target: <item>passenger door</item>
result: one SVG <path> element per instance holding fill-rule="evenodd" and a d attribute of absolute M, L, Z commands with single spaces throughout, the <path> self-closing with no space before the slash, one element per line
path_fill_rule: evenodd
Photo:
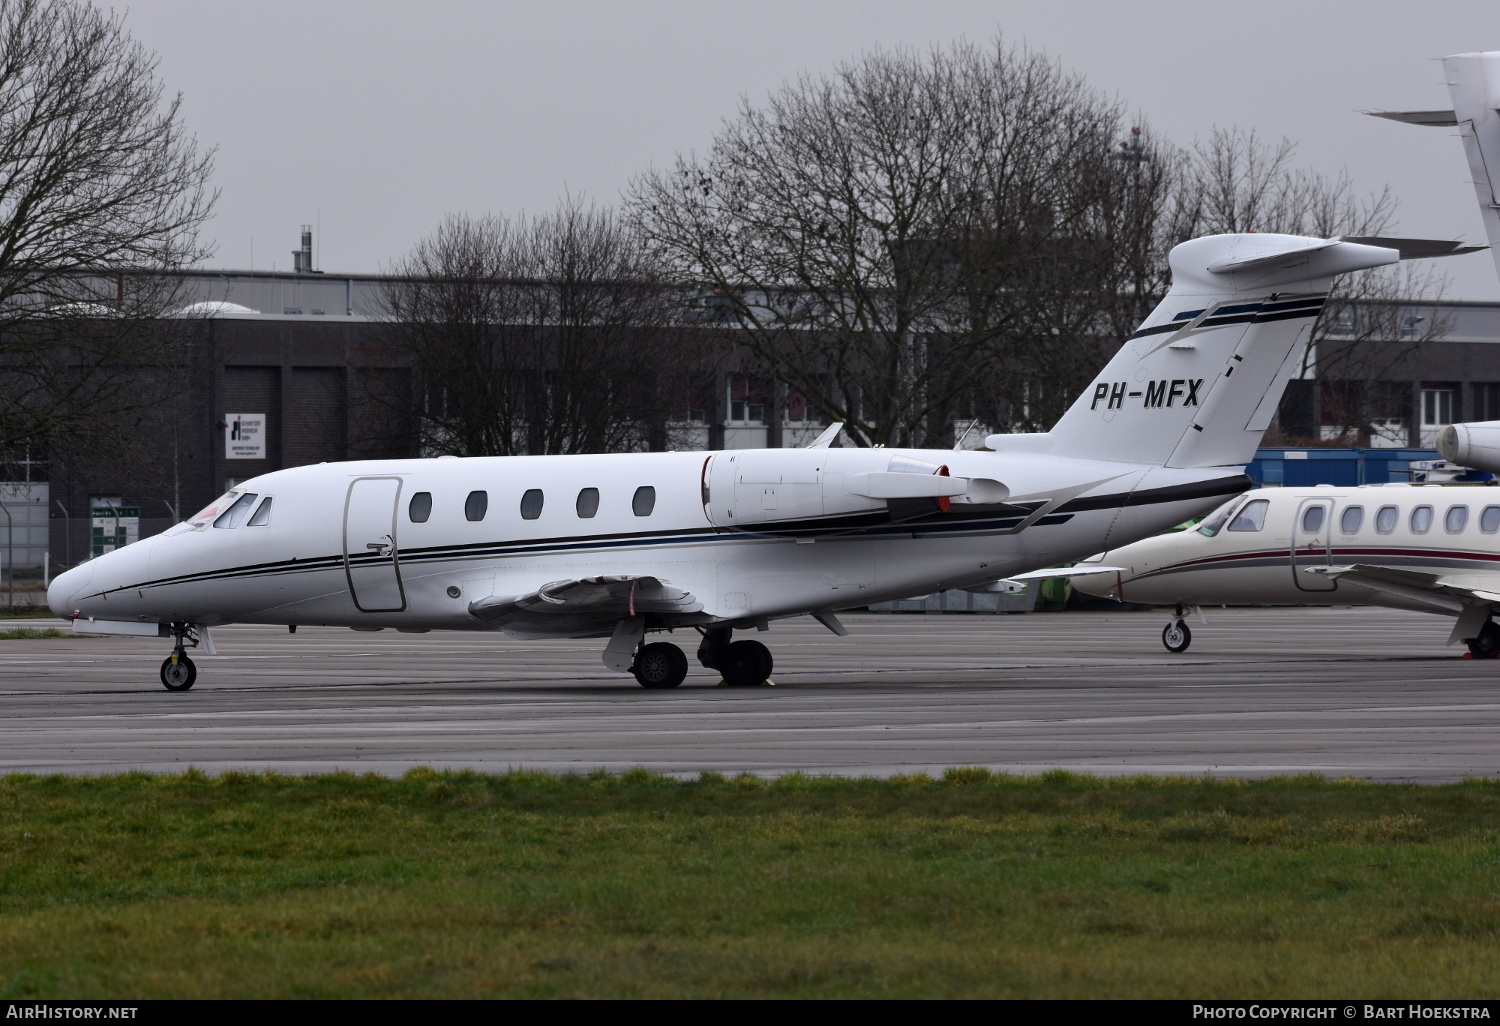
<path fill-rule="evenodd" d="M 1332 536 L 1334 528 L 1332 498 L 1319 498 L 1304 499 L 1298 508 L 1292 528 L 1291 561 L 1294 584 L 1302 592 L 1330 592 L 1337 589 L 1337 581 L 1322 576 L 1306 573 L 1304 568 L 1331 565 Z"/>
<path fill-rule="evenodd" d="M 344 555 L 348 582 L 356 608 L 364 612 L 392 612 L 405 610 L 406 604 L 399 568 L 396 520 L 402 481 L 396 477 L 357 478 L 350 486 L 346 501 L 344 520 Z"/>

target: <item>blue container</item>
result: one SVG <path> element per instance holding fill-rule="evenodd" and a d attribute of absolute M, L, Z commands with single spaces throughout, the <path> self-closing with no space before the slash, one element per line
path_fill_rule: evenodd
<path fill-rule="evenodd" d="M 1247 467 L 1247 472 L 1257 486 L 1266 485 L 1301 486 L 1323 484 L 1346 487 L 1364 484 L 1411 482 L 1410 465 L 1413 461 L 1436 460 L 1442 458 L 1435 450 L 1425 449 L 1264 447 L 1257 450 L 1256 457 Z"/>

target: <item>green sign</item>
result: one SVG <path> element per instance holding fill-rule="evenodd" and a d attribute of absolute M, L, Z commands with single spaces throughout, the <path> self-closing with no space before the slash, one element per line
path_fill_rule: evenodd
<path fill-rule="evenodd" d="M 97 557 L 139 540 L 139 509 L 135 507 L 94 507 L 91 512 L 92 518 L 92 554 Z"/>

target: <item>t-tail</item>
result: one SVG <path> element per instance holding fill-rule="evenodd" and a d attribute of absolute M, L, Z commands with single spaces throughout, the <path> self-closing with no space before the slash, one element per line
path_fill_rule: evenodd
<path fill-rule="evenodd" d="M 1500 52 L 1481 52 L 1446 56 L 1442 60 L 1453 108 L 1445 110 L 1373 111 L 1372 115 L 1406 123 L 1432 127 L 1457 128 L 1462 139 L 1487 237 L 1499 272 L 1500 268 Z"/>
<path fill-rule="evenodd" d="M 1166 297 L 1046 435 L 992 435 L 986 443 L 994 451 L 1027 451 L 1183 468 L 1238 465 L 1251 461 L 1289 380 L 1300 364 L 1316 318 L 1337 275 L 1396 262 L 1401 256 L 1396 248 L 1331 239 L 1254 233 L 1205 237 L 1180 244 L 1169 255 L 1173 283 Z"/>

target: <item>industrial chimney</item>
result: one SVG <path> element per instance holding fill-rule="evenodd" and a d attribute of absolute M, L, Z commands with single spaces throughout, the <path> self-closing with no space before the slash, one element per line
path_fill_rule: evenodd
<path fill-rule="evenodd" d="M 304 224 L 301 228 L 301 246 L 300 250 L 293 251 L 294 263 L 294 270 L 298 273 L 313 273 L 312 248 L 312 226 Z"/>

